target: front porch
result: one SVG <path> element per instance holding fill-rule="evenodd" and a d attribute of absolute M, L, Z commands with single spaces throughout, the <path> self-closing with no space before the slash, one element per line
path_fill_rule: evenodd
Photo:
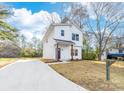
<path fill-rule="evenodd" d="M 75 43 L 71 41 L 61 40 L 57 39 L 53 39 L 56 41 L 55 48 L 56 59 L 57 61 L 66 60 L 73 60 L 73 48 Z"/>

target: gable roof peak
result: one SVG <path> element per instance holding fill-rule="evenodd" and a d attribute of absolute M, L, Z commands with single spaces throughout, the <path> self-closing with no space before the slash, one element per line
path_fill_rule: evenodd
<path fill-rule="evenodd" d="M 72 20 L 68 17 L 64 17 L 61 22 L 62 23 L 68 23 L 69 22 L 71 24 L 75 25 L 78 29 L 82 31 L 82 28 L 73 20 Z"/>

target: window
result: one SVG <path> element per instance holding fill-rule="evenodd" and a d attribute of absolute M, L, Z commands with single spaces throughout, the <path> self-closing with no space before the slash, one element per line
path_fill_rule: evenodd
<path fill-rule="evenodd" d="M 78 49 L 75 49 L 75 56 L 78 56 Z"/>
<path fill-rule="evenodd" d="M 72 33 L 72 40 L 75 40 L 75 35 L 76 34 Z"/>
<path fill-rule="evenodd" d="M 79 40 L 79 34 L 76 34 L 72 33 L 72 40 L 80 41 Z"/>
<path fill-rule="evenodd" d="M 76 34 L 76 41 L 79 41 L 79 34 Z"/>
<path fill-rule="evenodd" d="M 73 49 L 73 56 L 78 56 L 78 49 Z"/>
<path fill-rule="evenodd" d="M 123 53 L 123 50 L 121 49 L 119 49 L 119 53 Z"/>
<path fill-rule="evenodd" d="M 61 30 L 61 36 L 64 36 L 64 30 Z"/>

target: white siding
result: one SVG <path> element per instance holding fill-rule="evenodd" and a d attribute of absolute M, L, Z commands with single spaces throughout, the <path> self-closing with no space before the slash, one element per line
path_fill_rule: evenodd
<path fill-rule="evenodd" d="M 83 41 L 82 40 L 83 36 L 82 38 L 82 32 L 74 26 L 72 26 L 71 31 L 71 33 L 77 34 L 79 34 L 79 41 L 72 40 L 72 34 L 71 35 L 71 39 L 74 43 L 75 42 L 76 45 L 74 46 L 82 46 Z"/>
<path fill-rule="evenodd" d="M 51 31 L 53 32 L 49 34 L 48 39 L 47 37 L 43 43 L 43 58 L 50 59 L 55 59 L 55 45 L 54 47 L 55 41 L 53 39 L 54 35 L 54 31 Z"/>
<path fill-rule="evenodd" d="M 70 42 L 71 38 L 71 33 L 70 29 L 71 31 L 70 26 L 56 26 L 55 29 L 55 38 L 58 39 L 65 40 L 69 40 Z M 61 36 L 61 30 L 64 30 L 64 36 Z"/>
<path fill-rule="evenodd" d="M 82 40 L 83 36 L 82 38 L 82 32 L 74 26 L 73 25 L 71 26 L 56 26 L 55 29 L 55 38 L 58 39 L 71 41 L 75 42 L 76 46 L 82 46 Z M 72 40 L 72 33 L 77 34 L 79 34 L 79 41 Z M 61 30 L 64 30 L 64 36 L 61 36 Z"/>
<path fill-rule="evenodd" d="M 55 49 L 56 48 L 55 43 L 56 43 L 54 39 L 57 39 L 70 41 L 75 42 L 74 49 L 78 49 L 78 55 L 73 57 L 75 59 L 81 59 L 82 57 L 82 45 L 83 47 L 82 42 L 83 42 L 82 37 L 83 39 L 82 34 L 82 32 L 77 28 L 73 25 L 71 26 L 68 25 L 64 26 L 55 26 L 53 30 L 49 35 L 50 36 L 46 36 L 48 37 L 48 42 L 45 41 L 47 40 L 46 38 L 43 44 L 43 57 L 49 59 L 54 59 L 56 58 L 56 54 Z M 64 45 L 59 46 L 61 49 L 61 60 L 70 60 L 71 58 L 71 46 L 67 45 L 68 46 Z M 72 33 L 77 34 L 79 34 L 79 41 L 73 40 L 72 39 Z M 61 36 L 61 30 L 64 30 L 64 36 Z"/>
<path fill-rule="evenodd" d="M 111 53 L 119 53 L 119 49 L 112 49 L 108 52 Z"/>
<path fill-rule="evenodd" d="M 75 47 L 73 48 L 78 50 L 78 55 L 76 57 L 74 54 L 73 58 L 76 59 L 82 59 L 82 48 L 80 47 Z"/>

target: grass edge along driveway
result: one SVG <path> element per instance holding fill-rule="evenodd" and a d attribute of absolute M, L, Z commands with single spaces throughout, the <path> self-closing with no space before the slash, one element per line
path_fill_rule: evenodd
<path fill-rule="evenodd" d="M 16 58 L 0 58 L 0 68 L 14 62 L 18 59 Z"/>
<path fill-rule="evenodd" d="M 23 57 L 21 58 L 0 58 L 0 68 L 1 68 L 9 64 L 16 62 L 18 60 L 38 60 L 36 59 L 40 60 L 40 58 L 35 57 L 33 58 Z"/>

